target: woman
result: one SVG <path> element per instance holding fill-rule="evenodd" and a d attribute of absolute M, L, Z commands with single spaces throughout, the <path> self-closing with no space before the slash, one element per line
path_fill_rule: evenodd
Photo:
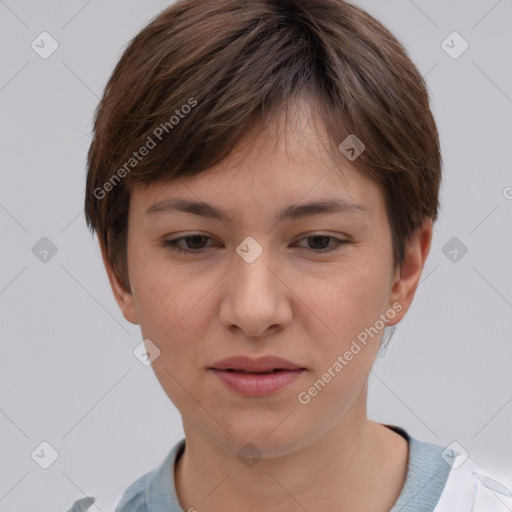
<path fill-rule="evenodd" d="M 373 422 L 366 417 L 367 382 L 374 358 L 412 303 L 431 244 L 433 224 L 437 220 L 441 165 L 438 135 L 424 80 L 396 38 L 365 11 L 341 0 L 255 0 L 251 2 L 183 0 L 163 11 L 132 40 L 112 74 L 96 114 L 93 140 L 89 151 L 85 211 L 89 226 L 97 233 L 113 294 L 127 321 L 141 326 L 147 359 L 168 396 L 182 415 L 185 438 L 173 447 L 160 467 L 133 482 L 117 503 L 116 512 L 264 510 L 268 511 L 470 511 L 485 489 L 505 500 L 508 491 L 486 477 L 475 478 L 476 466 L 461 452 L 413 439 L 403 428 Z M 87 510 L 92 500 L 75 502 L 75 510 Z"/>

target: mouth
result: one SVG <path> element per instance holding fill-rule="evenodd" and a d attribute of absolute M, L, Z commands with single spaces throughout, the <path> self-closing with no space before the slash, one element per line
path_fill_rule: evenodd
<path fill-rule="evenodd" d="M 275 356 L 266 356 L 255 359 L 244 356 L 238 356 L 219 361 L 208 368 L 229 390 L 239 395 L 251 397 L 260 397 L 275 394 L 290 384 L 308 370 L 306 368 Z"/>
<path fill-rule="evenodd" d="M 209 370 L 225 387 L 229 391 L 241 396 L 250 397 L 263 397 L 276 394 L 290 385 L 304 373 L 306 369 L 292 369 L 294 370 L 280 369 L 263 372 L 253 372 L 242 370 L 228 369 L 224 370 L 214 369 Z"/>
<path fill-rule="evenodd" d="M 245 373 L 262 374 L 274 373 L 278 372 L 298 370 L 305 370 L 306 368 L 287 360 L 276 356 L 268 355 L 256 358 L 240 355 L 218 361 L 210 366 L 209 369 L 233 372 Z"/>
<path fill-rule="evenodd" d="M 243 369 L 233 369 L 231 368 L 223 370 L 215 368 L 212 368 L 220 371 L 224 371 L 234 373 L 240 373 L 258 375 L 263 375 L 276 373 L 281 372 L 293 371 L 302 370 L 302 368 L 299 368 L 292 370 L 277 368 L 271 370 L 263 371 L 251 371 Z"/>

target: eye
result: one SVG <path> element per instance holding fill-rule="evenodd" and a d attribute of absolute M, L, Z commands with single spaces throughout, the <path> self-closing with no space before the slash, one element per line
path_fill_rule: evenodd
<path fill-rule="evenodd" d="M 202 245 L 201 238 L 204 242 L 204 239 L 212 239 L 206 235 L 196 234 L 186 236 L 168 240 L 163 240 L 163 246 L 177 252 L 184 253 L 196 253 L 201 252 L 202 247 L 196 247 Z M 183 249 L 178 243 L 182 241 L 187 241 L 186 245 L 188 249 Z M 188 247 L 189 245 L 188 240 L 192 240 L 192 247 Z"/>
<path fill-rule="evenodd" d="M 308 242 L 313 241 L 313 246 L 317 249 L 321 246 L 319 250 L 313 250 L 313 252 L 320 253 L 325 253 L 334 251 L 338 249 L 341 245 L 349 243 L 349 241 L 337 238 L 329 235 L 315 234 L 316 235 L 311 235 L 300 240 L 308 240 Z M 333 241 L 334 246 L 329 247 L 329 241 Z M 328 247 L 322 247 L 326 245 Z"/>
<path fill-rule="evenodd" d="M 205 248 L 205 240 L 212 240 L 212 238 L 208 236 L 199 234 L 193 234 L 191 235 L 185 236 L 173 239 L 167 239 L 162 241 L 162 246 L 176 252 L 190 254 L 203 252 Z M 313 242 L 313 248 L 307 248 L 305 249 L 315 253 L 327 253 L 337 250 L 341 245 L 351 243 L 347 240 L 341 239 L 329 235 L 315 234 L 303 238 L 299 241 L 306 240 L 310 243 Z M 330 247 L 328 243 L 332 241 L 334 245 Z M 185 241 L 185 249 L 180 243 Z"/>

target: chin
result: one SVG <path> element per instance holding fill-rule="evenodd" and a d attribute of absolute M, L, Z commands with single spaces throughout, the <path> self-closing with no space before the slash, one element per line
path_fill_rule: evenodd
<path fill-rule="evenodd" d="M 227 432 L 222 430 L 220 434 L 222 438 L 219 442 L 225 449 L 240 457 L 249 456 L 270 458 L 284 456 L 289 454 L 308 444 L 307 439 L 307 431 L 303 435 L 296 427 L 290 423 L 285 426 L 284 424 L 278 425 L 282 418 L 278 421 L 273 420 L 266 422 L 259 421 L 257 427 L 254 422 L 247 421 L 239 422 L 236 426 L 231 426 L 228 430 L 231 436 Z"/>

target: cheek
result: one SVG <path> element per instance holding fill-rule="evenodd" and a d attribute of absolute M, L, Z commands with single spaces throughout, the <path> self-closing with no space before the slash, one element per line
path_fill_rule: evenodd
<path fill-rule="evenodd" d="M 183 266 L 171 264 L 163 258 L 148 255 L 142 252 L 138 254 L 134 253 L 132 258 L 131 277 L 133 295 L 138 319 L 143 337 L 151 339 L 159 348 L 167 366 L 176 366 L 176 361 L 183 361 L 187 354 L 191 354 L 199 341 L 204 338 L 213 313 L 208 303 L 208 294 L 219 280 L 205 274 L 199 279 Z"/>
<path fill-rule="evenodd" d="M 359 394 L 364 392 L 368 376 L 376 356 L 385 326 L 378 316 L 386 312 L 385 278 L 378 272 L 360 268 L 358 272 L 352 269 L 347 275 L 338 274 L 319 288 L 318 283 L 310 288 L 303 288 L 303 296 L 306 306 L 303 311 L 311 323 L 310 328 L 313 350 L 316 355 L 314 369 L 311 378 L 301 390 L 303 402 L 299 400 L 300 407 L 313 417 L 323 416 L 326 422 L 334 425 L 339 419 L 340 415 L 345 413 Z M 318 335 L 320 329 L 323 335 Z"/>
<path fill-rule="evenodd" d="M 332 339 L 333 335 L 344 342 L 349 341 L 364 329 L 374 324 L 381 314 L 385 312 L 387 305 L 387 277 L 376 265 L 356 265 L 336 271 L 330 272 L 329 278 L 321 281 L 315 280 L 304 280 L 308 284 L 301 285 L 299 296 L 309 311 L 308 316 L 312 318 L 316 316 L 324 324 Z"/>
<path fill-rule="evenodd" d="M 141 323 L 141 327 L 146 323 L 146 327 L 153 326 L 170 327 L 186 314 L 188 303 L 192 301 L 198 287 L 196 282 L 187 276 L 180 267 L 166 260 L 165 251 L 161 249 L 129 247 L 129 259 L 130 277 L 135 304 Z"/>
<path fill-rule="evenodd" d="M 175 270 L 172 274 L 162 266 L 146 265 L 141 275 L 134 275 L 133 284 L 133 291 L 141 332 L 144 339 L 150 339 L 160 350 L 159 357 L 153 361 L 152 368 L 163 389 L 174 404 L 181 410 L 188 410 L 190 406 L 190 392 L 193 396 L 200 395 L 196 380 L 201 366 L 201 352 L 198 348 L 207 335 L 209 316 L 213 311 L 206 309 L 208 305 L 204 298 L 211 286 L 204 280 L 195 280 Z"/>
<path fill-rule="evenodd" d="M 138 317 L 143 335 L 149 337 L 153 336 L 157 340 L 165 347 L 173 343 L 177 343 L 177 336 L 193 341 L 194 333 L 200 331 L 203 324 L 207 320 L 202 321 L 201 315 L 204 310 L 204 298 L 208 290 L 204 282 L 198 283 L 188 280 L 184 281 L 176 279 L 172 281 L 161 275 L 155 279 L 148 279 L 143 282 L 134 285 L 134 295 Z"/>

